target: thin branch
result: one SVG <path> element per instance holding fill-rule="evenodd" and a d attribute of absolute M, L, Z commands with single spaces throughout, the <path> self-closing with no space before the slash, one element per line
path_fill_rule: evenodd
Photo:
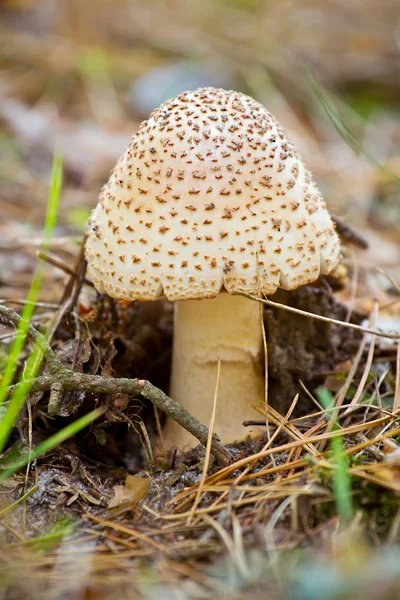
<path fill-rule="evenodd" d="M 85 280 L 86 272 L 85 247 L 87 239 L 87 234 L 85 234 L 81 242 L 80 250 L 76 259 L 73 271 L 75 272 L 71 275 L 65 287 L 61 303 L 64 304 L 67 300 L 71 298 L 71 306 L 75 306 L 78 297 L 84 281 Z"/>
<path fill-rule="evenodd" d="M 60 367 L 64 370 L 64 368 L 50 347 L 42 334 L 41 334 L 29 323 L 27 327 L 27 335 L 39 348 L 43 353 L 43 354 L 51 372 L 59 373 Z M 0 306 L 0 323 L 8 326 L 12 325 L 17 329 L 19 325 L 23 320 L 19 314 L 11 308 L 1 305 Z"/>
<path fill-rule="evenodd" d="M 240 291 L 235 291 L 235 294 L 243 296 L 250 299 L 261 303 L 306 317 L 318 320 L 332 324 L 356 330 L 362 332 L 367 333 L 381 337 L 400 341 L 400 332 L 394 333 L 386 333 L 386 332 L 354 324 L 312 313 L 290 306 L 272 301 L 266 298 L 262 298 Z"/>
<path fill-rule="evenodd" d="M 39 249 L 36 254 L 39 259 L 59 269 L 65 273 L 71 276 L 75 279 L 77 276 L 76 271 L 66 263 L 59 257 L 50 253 L 47 253 Z M 93 283 L 89 279 L 85 277 L 84 279 L 84 283 L 92 287 L 93 287 Z"/>
<path fill-rule="evenodd" d="M 335 215 L 331 215 L 331 217 L 336 226 L 337 231 L 340 237 L 347 242 L 356 246 L 362 249 L 368 249 L 369 245 L 367 241 L 358 233 L 352 229 L 353 228 L 342 220 L 342 219 Z"/>
<path fill-rule="evenodd" d="M 84 253 L 87 236 L 86 234 L 82 240 L 80 250 L 76 259 L 74 268 L 65 286 L 60 306 L 53 319 L 48 332 L 48 339 L 50 343 L 60 324 L 65 314 L 70 311 L 75 307 L 83 284 L 85 279 L 87 263 L 84 257 Z"/>
<path fill-rule="evenodd" d="M 75 372 L 65 368 L 48 345 L 46 339 L 29 323 L 27 334 L 30 339 L 38 346 L 43 353 L 50 370 L 50 374 L 42 375 L 28 382 L 24 381 L 8 388 L 10 393 L 22 386 L 30 384 L 30 392 L 54 390 L 59 394 L 63 391 L 78 390 L 95 393 L 113 394 L 122 393 L 132 395 L 141 395 L 187 430 L 206 447 L 209 429 L 184 409 L 182 405 L 168 397 L 164 392 L 143 379 L 111 378 Z M 211 450 L 219 465 L 225 466 L 231 463 L 233 459 L 229 452 L 220 441 L 218 436 L 214 434 L 211 446 Z M 19 314 L 7 307 L 0 306 L 0 322 L 18 326 L 22 320 Z"/>

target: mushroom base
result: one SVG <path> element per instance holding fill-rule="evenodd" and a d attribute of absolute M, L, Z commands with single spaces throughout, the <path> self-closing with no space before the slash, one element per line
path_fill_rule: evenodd
<path fill-rule="evenodd" d="M 243 297 L 222 293 L 213 300 L 192 300 L 176 303 L 173 351 L 173 360 L 170 395 L 173 399 L 182 403 L 187 410 L 204 424 L 209 426 L 217 382 L 218 361 L 221 361 L 214 430 L 225 444 L 242 438 L 252 432 L 243 426 L 242 422 L 256 417 L 258 413 L 251 407 L 264 399 L 264 377 L 261 363 L 262 347 L 261 315 L 258 303 Z M 198 444 L 197 440 L 175 422 L 169 419 L 164 430 L 165 450 L 174 445 L 182 451 Z"/>

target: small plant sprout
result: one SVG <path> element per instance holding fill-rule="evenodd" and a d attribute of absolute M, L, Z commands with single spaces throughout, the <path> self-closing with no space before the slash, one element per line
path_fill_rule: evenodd
<path fill-rule="evenodd" d="M 337 431 L 337 435 L 331 438 L 330 445 L 332 454 L 333 472 L 333 480 L 334 496 L 338 513 L 343 524 L 349 523 L 353 516 L 353 511 L 351 491 L 351 478 L 348 469 L 348 459 L 345 453 L 345 448 L 338 423 L 335 421 L 332 427 L 332 431 Z M 327 388 L 323 387 L 318 389 L 318 397 L 321 403 L 327 411 L 334 411 L 335 407 L 333 399 Z"/>

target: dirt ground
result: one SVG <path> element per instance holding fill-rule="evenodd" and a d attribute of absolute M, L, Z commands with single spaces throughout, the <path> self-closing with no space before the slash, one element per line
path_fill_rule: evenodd
<path fill-rule="evenodd" d="M 400 354 L 396 342 L 330 322 L 317 321 L 265 305 L 270 407 L 260 406 L 249 416 L 249 437 L 228 448 L 234 464 L 222 467 L 201 445 L 184 455 L 171 451 L 159 456 L 152 454 L 163 417 L 142 394 L 70 391 L 63 394 L 49 415 L 49 391 L 31 392 L 14 428 L 0 468 L 101 404 L 107 408 L 96 422 L 0 484 L 0 599 L 206 598 L 346 598 L 393 598 L 400 588 L 399 549 L 399 453 Z M 288 131 L 323 192 L 330 212 L 351 229 L 338 228 L 344 248 L 339 271 L 295 292 L 278 291 L 271 300 L 293 308 L 357 325 L 400 331 L 400 125 L 399 6 L 395 0 L 271 2 L 260 0 L 151 1 L 3 0 L 0 9 L 0 304 L 20 312 L 39 260 L 44 274 L 32 325 L 46 330 L 70 291 L 87 219 L 96 204 L 99 190 L 139 124 L 158 104 L 184 90 L 208 85 L 243 91 L 266 105 Z M 61 315 L 50 344 L 60 362 L 78 373 L 145 380 L 168 394 L 174 309 L 166 300 L 124 307 L 97 293 L 85 279 L 73 304 Z M 352 484 L 353 514 L 344 527 L 335 485 L 331 422 L 319 404 L 317 389 L 323 384 L 335 398 Z M 64 171 L 60 210 L 50 252 L 39 258 L 54 148 L 63 155 Z M 14 337 L 14 327 L 0 324 L 0 378 Z M 29 343 L 19 360 L 18 377 L 31 347 Z M 338 112 L 329 118 L 326 102 Z M 351 413 L 341 410 L 356 399 Z"/>

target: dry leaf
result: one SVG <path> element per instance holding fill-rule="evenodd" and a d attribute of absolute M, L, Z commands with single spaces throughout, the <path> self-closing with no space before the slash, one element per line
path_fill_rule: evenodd
<path fill-rule="evenodd" d="M 399 495 L 398 488 L 400 481 L 400 448 L 392 439 L 383 439 L 382 450 L 385 455 L 385 462 L 380 464 L 379 468 L 374 471 L 374 476 L 392 485 L 395 489 L 391 490 L 398 496 Z"/>
<path fill-rule="evenodd" d="M 382 450 L 385 455 L 386 461 L 392 465 L 400 466 L 400 448 L 393 439 L 384 439 L 382 443 Z"/>
<path fill-rule="evenodd" d="M 345 378 L 348 374 L 351 368 L 352 364 L 350 360 L 348 360 L 338 364 L 334 370 L 335 372 L 327 377 L 325 381 L 324 386 L 328 388 L 328 390 L 334 393 L 338 391 L 342 387 Z"/>
<path fill-rule="evenodd" d="M 124 486 L 114 486 L 114 496 L 109 504 L 109 508 L 120 506 L 122 504 L 134 505 L 144 498 L 148 491 L 150 483 L 150 479 L 131 475 L 127 475 Z"/>

